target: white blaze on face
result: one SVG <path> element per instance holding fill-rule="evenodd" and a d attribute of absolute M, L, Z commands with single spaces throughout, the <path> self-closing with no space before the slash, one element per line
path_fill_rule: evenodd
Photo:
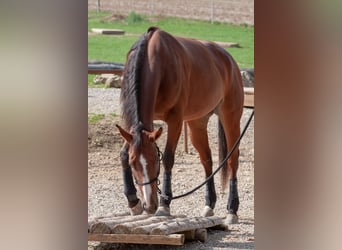
<path fill-rule="evenodd" d="M 150 181 L 148 176 L 147 167 L 147 162 L 143 155 L 140 155 L 140 159 L 139 159 L 142 166 L 143 172 L 143 182 L 146 183 Z M 147 206 L 150 206 L 151 202 L 150 199 L 152 191 L 151 186 L 152 185 L 148 184 L 142 187 L 144 196 L 146 203 Z"/>

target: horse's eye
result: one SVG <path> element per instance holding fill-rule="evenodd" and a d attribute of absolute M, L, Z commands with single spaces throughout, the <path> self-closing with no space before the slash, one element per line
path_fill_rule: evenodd
<path fill-rule="evenodd" d="M 134 156 L 130 156 L 129 159 L 129 165 L 132 165 L 130 166 L 134 165 L 135 161 L 136 161 L 136 157 Z"/>

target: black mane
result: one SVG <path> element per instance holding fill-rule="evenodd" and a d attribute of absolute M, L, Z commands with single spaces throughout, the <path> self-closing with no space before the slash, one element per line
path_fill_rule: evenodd
<path fill-rule="evenodd" d="M 151 37 L 154 32 L 159 29 L 156 27 L 150 27 L 145 34 L 142 35 L 137 42 L 134 43 L 127 55 L 127 61 L 125 67 L 124 75 L 121 88 L 121 96 L 120 98 L 122 110 L 122 118 L 125 124 L 124 123 L 125 128 L 133 134 L 133 141 L 132 145 L 137 149 L 141 144 L 141 132 L 144 128 L 144 126 L 140 120 L 139 107 L 140 100 L 139 99 L 140 93 L 141 77 L 141 73 L 144 59 L 147 48 L 148 41 Z"/>
<path fill-rule="evenodd" d="M 126 127 L 129 131 L 133 126 L 137 126 L 139 122 L 139 109 L 138 109 L 141 73 L 142 65 L 142 61 L 145 55 L 146 48 L 147 44 L 146 34 L 143 34 L 137 42 L 133 45 L 128 53 L 128 58 L 127 62 L 125 66 L 125 70 L 121 90 L 121 95 L 122 117 Z"/>

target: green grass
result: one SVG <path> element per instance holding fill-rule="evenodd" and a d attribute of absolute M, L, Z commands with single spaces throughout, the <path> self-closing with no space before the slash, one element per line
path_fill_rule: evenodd
<path fill-rule="evenodd" d="M 229 51 L 238 63 L 240 67 L 254 68 L 254 27 L 243 25 L 235 25 L 224 23 L 216 23 L 212 24 L 208 21 L 190 20 L 172 17 L 149 17 L 140 15 L 132 12 L 126 19 L 111 21 L 106 18 L 112 14 L 108 12 L 103 12 L 89 11 L 88 18 L 88 27 L 89 31 L 93 28 L 112 28 L 125 30 L 126 34 L 123 36 L 97 35 L 92 35 L 88 36 L 88 61 L 93 60 L 110 61 L 124 63 L 126 59 L 126 54 L 134 42 L 151 26 L 157 26 L 174 35 L 214 41 L 233 42 L 239 43 L 240 48 L 227 48 L 228 53 Z M 88 82 L 93 79 L 90 75 Z"/>
<path fill-rule="evenodd" d="M 106 116 L 103 114 L 98 114 L 92 113 L 88 113 L 88 122 L 89 124 L 93 124 L 99 121 L 100 120 L 101 120 Z"/>
<path fill-rule="evenodd" d="M 104 114 L 88 113 L 88 122 L 89 124 L 93 124 L 105 118 L 107 116 Z M 109 117 L 115 118 L 119 117 L 119 115 L 115 113 L 111 113 L 110 112 Z"/>

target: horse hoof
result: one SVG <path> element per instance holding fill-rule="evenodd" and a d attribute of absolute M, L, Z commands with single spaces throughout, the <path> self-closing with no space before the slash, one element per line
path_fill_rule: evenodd
<path fill-rule="evenodd" d="M 157 212 L 156 210 L 155 216 L 170 216 L 170 208 L 166 207 L 158 207 Z"/>
<path fill-rule="evenodd" d="M 228 225 L 233 224 L 237 224 L 238 222 L 238 216 L 235 214 L 228 214 L 225 220 L 225 224 Z"/>
<path fill-rule="evenodd" d="M 203 218 L 204 217 L 209 217 L 214 215 L 214 211 L 211 207 L 207 206 L 206 205 L 202 213 Z"/>
<path fill-rule="evenodd" d="M 139 201 L 134 207 L 130 208 L 130 213 L 132 216 L 137 215 L 139 215 L 143 213 L 143 209 L 140 199 Z"/>

